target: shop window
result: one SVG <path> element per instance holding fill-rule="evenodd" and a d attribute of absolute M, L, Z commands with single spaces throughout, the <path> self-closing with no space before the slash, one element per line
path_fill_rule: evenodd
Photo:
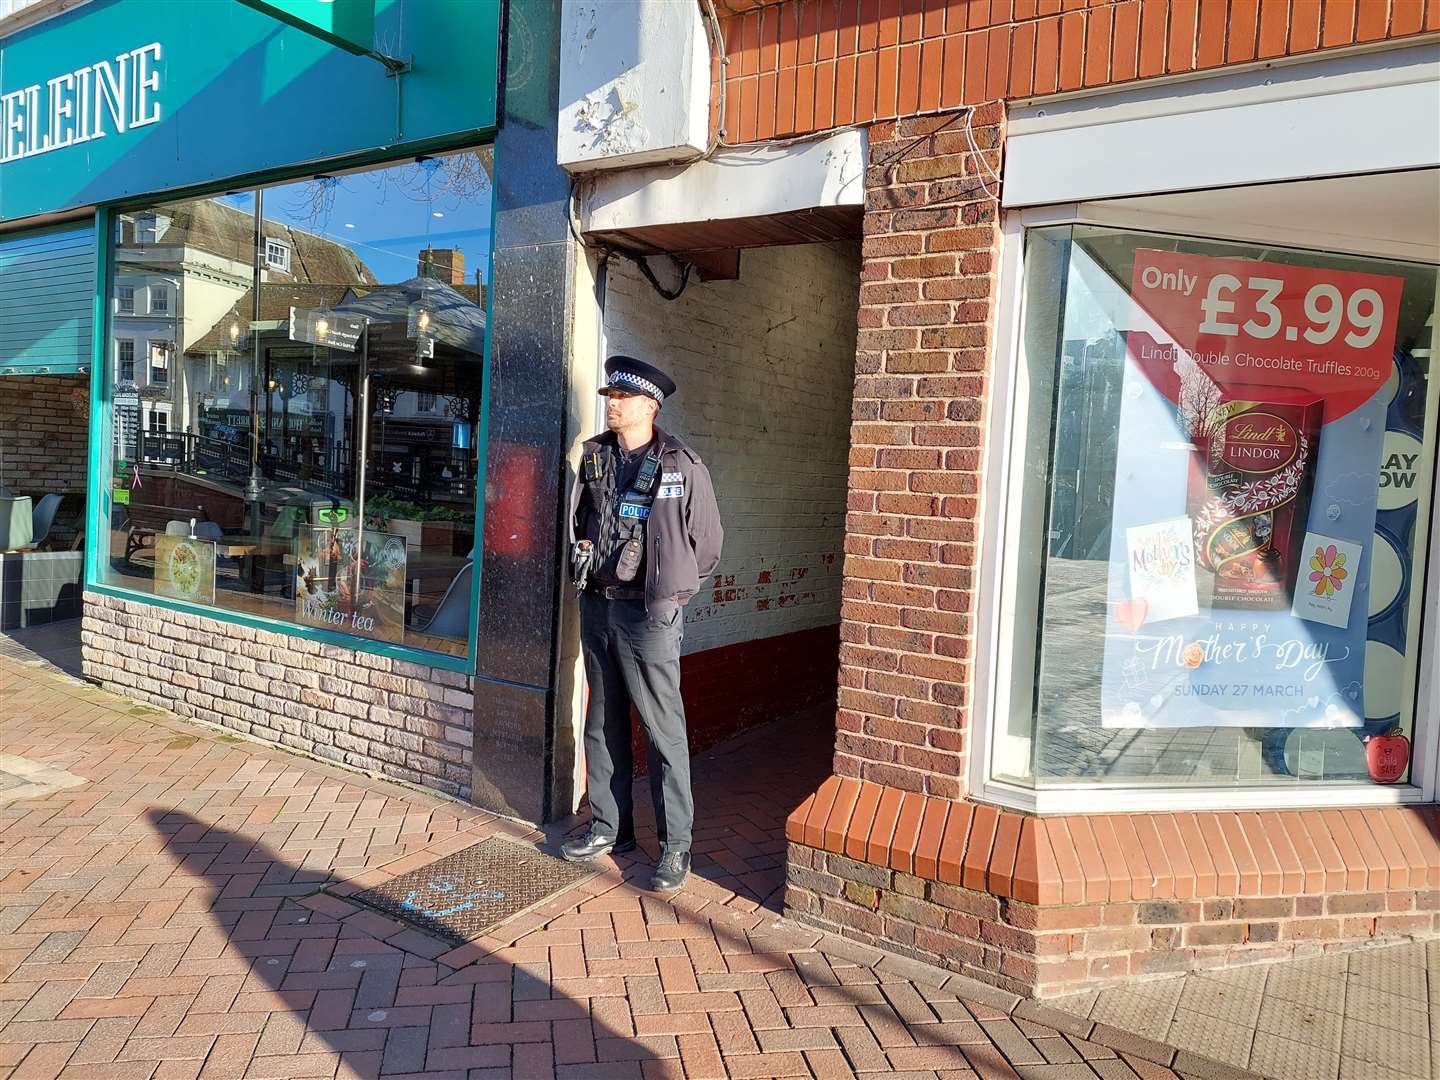
<path fill-rule="evenodd" d="M 118 314 L 132 315 L 135 311 L 135 288 L 130 285 L 118 285 L 116 292 L 116 309 Z"/>
<path fill-rule="evenodd" d="M 1133 786 L 1161 794 L 1183 788 L 1408 783 L 1418 710 L 1421 633 L 1434 486 L 1440 383 L 1428 370 L 1437 327 L 1435 266 L 1081 226 L 1027 232 L 1002 608 L 1014 614 L 1002 660 L 990 759 L 994 779 L 1042 787 Z"/>
<path fill-rule="evenodd" d="M 116 341 L 117 379 L 121 382 L 133 382 L 135 378 L 135 341 L 128 339 L 121 339 Z"/>
<path fill-rule="evenodd" d="M 290 247 L 284 243 L 273 239 L 267 239 L 265 250 L 265 263 L 270 268 L 288 272 L 290 268 Z"/>
<path fill-rule="evenodd" d="M 479 415 L 486 316 L 479 285 L 417 276 L 419 254 L 428 247 L 465 251 L 472 265 L 487 266 L 490 253 L 474 241 L 488 232 L 491 158 L 488 149 L 155 207 L 172 245 L 140 254 L 143 213 L 118 232 L 112 259 L 117 306 L 127 276 L 165 274 L 173 312 L 185 311 L 186 339 L 151 353 L 151 384 L 138 395 L 143 402 L 163 396 L 173 414 L 159 430 L 153 418 L 138 434 L 117 400 L 111 474 L 116 507 L 101 579 L 111 586 L 266 619 L 299 632 L 321 631 L 455 656 L 467 655 L 475 569 Z M 216 255 L 232 259 L 244 251 L 256 262 L 228 286 L 207 271 Z M 292 245 L 270 240 L 255 254 L 256 227 L 267 233 L 304 237 L 303 257 L 292 258 Z M 167 525 L 194 519 L 194 535 L 166 535 Z M 285 284 L 265 280 L 269 269 L 291 271 Z M 116 343 L 117 374 L 123 374 L 121 343 Z"/>

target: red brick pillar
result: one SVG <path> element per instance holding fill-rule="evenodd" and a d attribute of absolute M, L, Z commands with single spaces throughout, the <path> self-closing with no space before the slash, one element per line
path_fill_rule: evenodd
<path fill-rule="evenodd" d="M 964 111 L 880 124 L 871 128 L 849 485 L 835 774 L 789 818 L 786 910 L 813 925 L 1024 990 L 1038 982 L 1030 933 L 1005 922 L 989 882 L 1005 878 L 1005 891 L 1033 902 L 1040 898 L 1035 824 L 964 801 L 968 752 L 984 418 L 1000 243 L 998 192 L 1004 114 L 999 102 Z"/>
<path fill-rule="evenodd" d="M 965 795 L 984 413 L 1000 236 L 997 200 L 1004 112 L 999 102 L 960 112 L 884 123 L 871 127 L 849 485 L 839 701 L 834 771 L 838 775 L 950 799 Z"/>

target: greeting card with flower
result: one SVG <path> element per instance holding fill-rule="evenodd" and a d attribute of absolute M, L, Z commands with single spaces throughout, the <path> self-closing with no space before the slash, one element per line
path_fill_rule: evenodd
<path fill-rule="evenodd" d="M 1339 628 L 1348 627 L 1352 599 L 1364 548 L 1362 544 L 1334 538 L 1307 531 L 1301 551 L 1302 560 L 1294 586 L 1293 614 L 1299 618 Z"/>

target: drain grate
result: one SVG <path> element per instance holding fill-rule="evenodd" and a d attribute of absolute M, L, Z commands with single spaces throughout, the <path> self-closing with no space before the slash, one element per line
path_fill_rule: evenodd
<path fill-rule="evenodd" d="M 587 866 L 572 864 L 520 844 L 493 837 L 402 875 L 384 884 L 346 897 L 409 923 L 427 933 L 458 945 L 478 938 L 498 924 L 529 909 L 590 876 L 595 871 Z"/>

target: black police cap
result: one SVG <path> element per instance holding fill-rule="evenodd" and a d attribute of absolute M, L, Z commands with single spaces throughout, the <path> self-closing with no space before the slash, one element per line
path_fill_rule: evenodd
<path fill-rule="evenodd" d="M 676 391 L 676 385 L 670 377 L 652 365 L 636 358 L 622 355 L 614 355 L 605 362 L 607 385 L 599 391 L 603 396 L 615 391 L 632 394 L 643 394 L 661 403 Z"/>

